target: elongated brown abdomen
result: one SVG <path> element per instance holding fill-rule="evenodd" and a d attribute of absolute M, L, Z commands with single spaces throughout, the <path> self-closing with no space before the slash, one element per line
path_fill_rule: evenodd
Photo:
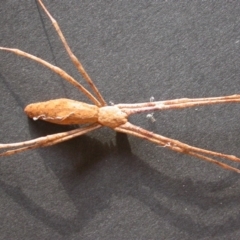
<path fill-rule="evenodd" d="M 27 115 L 35 120 L 41 119 L 42 120 L 58 124 L 65 125 L 77 124 L 94 123 L 98 121 L 98 113 L 99 109 L 97 106 L 88 104 L 81 102 L 76 101 L 69 99 L 57 99 L 55 100 L 51 100 L 49 101 L 30 104 L 24 110 Z"/>

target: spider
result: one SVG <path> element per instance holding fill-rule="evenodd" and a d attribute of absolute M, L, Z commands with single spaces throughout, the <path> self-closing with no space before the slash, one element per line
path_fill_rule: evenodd
<path fill-rule="evenodd" d="M 65 125 L 80 124 L 88 124 L 86 126 L 65 132 L 53 134 L 27 141 L 16 143 L 4 144 L 0 144 L 0 149 L 4 149 L 0 156 L 7 156 L 35 148 L 50 146 L 74 138 L 105 126 L 122 133 L 133 135 L 170 149 L 174 151 L 190 155 L 217 165 L 225 169 L 234 171 L 240 174 L 240 170 L 227 164 L 223 163 L 213 158 L 215 157 L 237 162 L 240 162 L 240 158 L 234 156 L 195 147 L 181 142 L 146 130 L 129 122 L 128 117 L 133 114 L 168 109 L 177 109 L 211 104 L 240 102 L 240 95 L 237 94 L 229 96 L 225 96 L 205 98 L 195 98 L 191 99 L 185 98 L 162 101 L 152 101 L 144 103 L 126 104 L 111 104 L 109 107 L 92 80 L 84 69 L 81 63 L 72 52 L 57 22 L 52 16 L 44 5 L 42 0 L 38 0 L 40 5 L 50 19 L 58 34 L 71 60 L 86 81 L 94 93 L 91 93 L 66 72 L 60 68 L 40 58 L 18 49 L 0 47 L 0 50 L 11 52 L 39 63 L 48 68 L 76 87 L 91 100 L 93 105 L 65 98 L 30 104 L 24 110 L 27 115 L 34 120 L 42 120 L 57 124 Z M 4 150 L 9 148 L 11 150 Z"/>

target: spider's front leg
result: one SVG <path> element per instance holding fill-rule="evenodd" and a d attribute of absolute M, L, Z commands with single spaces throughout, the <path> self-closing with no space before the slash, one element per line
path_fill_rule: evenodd
<path fill-rule="evenodd" d="M 154 143 L 165 147 L 177 152 L 187 154 L 198 158 L 209 162 L 217 165 L 225 169 L 240 173 L 240 170 L 229 165 L 221 162 L 212 158 L 213 157 L 217 157 L 228 160 L 238 162 L 240 162 L 240 158 L 237 157 L 232 155 L 223 154 L 221 153 L 195 147 L 192 146 L 170 138 L 165 137 L 161 135 L 151 132 L 127 122 L 127 123 L 115 128 L 116 131 L 133 135 L 140 138 L 150 141 Z"/>

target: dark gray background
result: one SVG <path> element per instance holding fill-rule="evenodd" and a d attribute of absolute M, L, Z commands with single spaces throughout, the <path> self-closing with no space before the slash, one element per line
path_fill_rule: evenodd
<path fill-rule="evenodd" d="M 105 128 L 91 134 L 48 148 L 41 149 L 0 159 L 0 239 L 236 239 L 240 238 L 240 176 L 186 155 L 181 155 L 145 141 L 133 137 L 115 133 Z M 79 57 L 105 98 L 107 102 L 121 103 L 146 102 L 153 95 L 156 101 L 185 97 L 205 97 L 227 95 L 240 93 L 239 47 L 240 43 L 240 1 L 210 1 L 82 1 L 72 0 L 68 1 L 44 0 L 46 6 L 58 21 L 74 53 Z M 1 91 L 0 112 L 0 142 L 16 142 L 70 129 L 70 127 L 63 127 L 41 122 L 34 122 L 28 119 L 23 112 L 23 108 L 29 103 L 64 97 L 86 101 L 85 97 L 70 85 L 49 70 L 33 62 L 5 52 L 0 52 L 0 87 Z M 240 156 L 239 131 L 240 105 L 229 104 L 155 113 L 156 124 L 149 122 L 144 114 L 130 118 L 131 122 L 158 133 L 200 147 Z M 83 82 L 69 60 L 50 22 L 35 1 L 7 0 L 0 3 L 0 46 L 15 47 L 36 55 L 65 69 L 79 80 Z"/>

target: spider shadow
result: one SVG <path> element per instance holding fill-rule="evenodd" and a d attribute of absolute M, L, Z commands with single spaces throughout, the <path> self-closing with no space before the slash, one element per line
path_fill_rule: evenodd
<path fill-rule="evenodd" d="M 116 146 L 112 143 L 108 144 L 104 144 L 99 140 L 94 137 L 82 136 L 64 143 L 62 143 L 46 150 L 37 150 L 44 160 L 46 167 L 51 169 L 54 173 L 65 192 L 77 210 L 77 215 L 72 219 L 64 218 L 63 216 L 48 212 L 44 208 L 39 206 L 27 196 L 23 192 L 20 188 L 11 186 L 2 181 L 0 183 L 1 188 L 23 208 L 27 212 L 63 236 L 67 236 L 80 231 L 83 228 L 98 214 L 110 208 L 111 198 L 115 196 L 120 199 L 125 199 L 131 197 L 140 202 L 161 218 L 167 216 L 168 223 L 193 237 L 201 238 L 216 235 L 220 236 L 238 230 L 239 226 L 240 213 L 234 220 L 230 218 L 219 224 L 206 225 L 194 221 L 192 217 L 187 214 L 182 210 L 175 211 L 157 197 L 158 194 L 162 195 L 170 201 L 176 202 L 177 201 L 186 206 L 191 207 L 197 206 L 203 215 L 207 210 L 214 208 L 219 210 L 230 205 L 239 208 L 239 201 L 240 194 L 224 197 L 219 197 L 213 194 L 209 197 L 209 193 L 213 193 L 215 190 L 222 191 L 232 185 L 236 180 L 231 174 L 231 178 L 222 180 L 215 184 L 202 181 L 196 181 L 169 176 L 152 168 L 144 161 L 132 153 L 128 138 L 125 134 L 116 133 Z M 59 126 L 38 121 L 37 126 L 30 123 L 30 131 L 33 137 L 70 129 L 70 127 Z"/>

